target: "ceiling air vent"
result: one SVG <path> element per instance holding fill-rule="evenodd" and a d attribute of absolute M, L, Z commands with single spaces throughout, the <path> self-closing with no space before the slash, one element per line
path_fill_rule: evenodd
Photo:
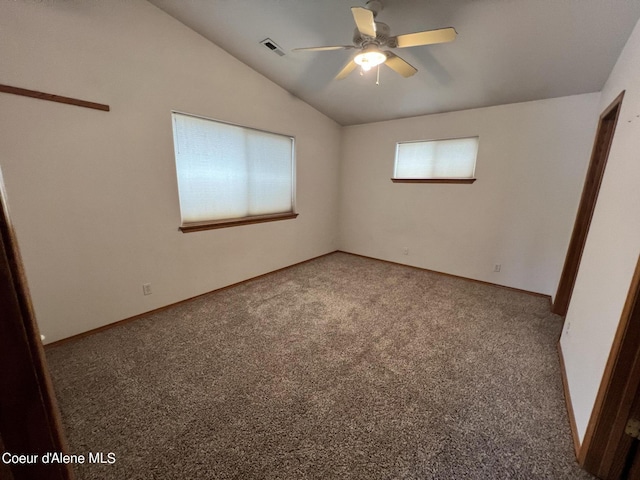
<path fill-rule="evenodd" d="M 280 56 L 284 56 L 285 52 L 272 40 L 269 38 L 267 38 L 259 42 L 263 45 Z"/>

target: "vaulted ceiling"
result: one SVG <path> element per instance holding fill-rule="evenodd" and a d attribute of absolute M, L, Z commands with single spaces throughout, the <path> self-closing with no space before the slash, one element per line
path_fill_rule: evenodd
<path fill-rule="evenodd" d="M 285 89 L 343 125 L 350 125 L 420 115 L 593 92 L 601 89 L 640 15 L 640 0 L 383 0 L 383 9 L 376 19 L 389 25 L 393 35 L 452 26 L 459 32 L 455 42 L 393 50 L 418 69 L 418 74 L 405 79 L 384 65 L 380 70 L 380 84 L 376 85 L 376 69 L 361 76 L 357 70 L 344 80 L 334 80 L 335 76 L 354 55 L 355 50 L 312 52 L 291 52 L 296 47 L 351 44 L 355 26 L 350 6 L 366 6 L 364 0 L 149 0 L 154 4 Z M 259 42 L 271 38 L 286 54 L 281 57 Z"/>

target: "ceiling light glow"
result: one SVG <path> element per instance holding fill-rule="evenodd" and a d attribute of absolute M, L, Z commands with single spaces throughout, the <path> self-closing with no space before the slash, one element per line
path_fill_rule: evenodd
<path fill-rule="evenodd" d="M 363 71 L 368 71 L 372 68 L 385 62 L 387 58 L 386 55 L 374 47 L 366 49 L 362 52 L 355 56 L 354 61 L 357 64 L 361 66 Z"/>

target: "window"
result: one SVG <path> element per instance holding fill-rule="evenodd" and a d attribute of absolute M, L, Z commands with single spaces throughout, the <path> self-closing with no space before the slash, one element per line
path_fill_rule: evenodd
<path fill-rule="evenodd" d="M 396 182 L 425 183 L 473 183 L 478 145 L 478 137 L 467 137 L 469 138 L 407 142 L 397 143 L 394 173 L 392 181 Z"/>
<path fill-rule="evenodd" d="M 294 212 L 295 174 L 294 161 L 294 137 L 276 134 L 229 124 L 191 115 L 172 112 L 177 177 L 183 232 L 293 218 L 298 215 Z"/>

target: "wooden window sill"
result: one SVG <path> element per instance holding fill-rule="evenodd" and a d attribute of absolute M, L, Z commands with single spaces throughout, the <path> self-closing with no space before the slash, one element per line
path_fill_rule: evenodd
<path fill-rule="evenodd" d="M 392 183 L 432 183 L 455 184 L 472 184 L 477 180 L 474 178 L 465 179 L 457 178 L 449 178 L 429 179 L 413 178 L 409 179 L 397 178 L 391 178 Z"/>
<path fill-rule="evenodd" d="M 261 215 L 248 217 L 229 219 L 210 221 L 197 222 L 185 224 L 178 228 L 184 233 L 215 229 L 260 223 L 291 219 L 295 219 L 298 215 L 298 213 L 289 212 L 280 214 Z"/>

